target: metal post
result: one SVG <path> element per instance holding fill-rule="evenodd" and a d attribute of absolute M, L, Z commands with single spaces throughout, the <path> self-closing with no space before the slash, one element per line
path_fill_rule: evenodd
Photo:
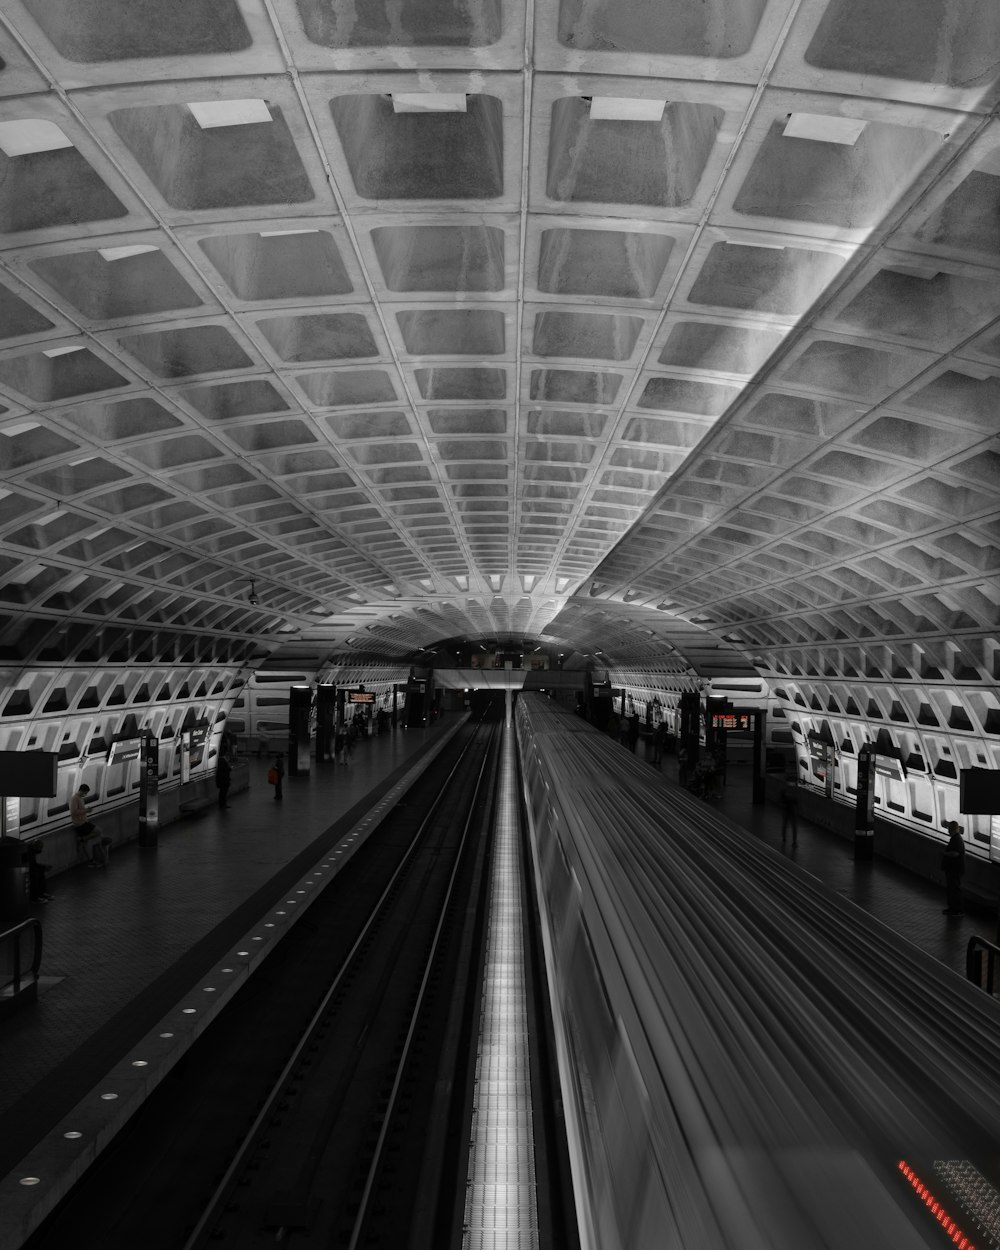
<path fill-rule="evenodd" d="M 159 764 L 159 739 L 149 730 L 143 730 L 142 735 L 142 744 L 139 760 L 140 767 L 139 822 L 138 842 L 141 847 L 155 847 L 158 842 L 158 800 Z"/>
<path fill-rule="evenodd" d="M 764 805 L 766 796 L 766 749 L 765 728 L 766 712 L 762 709 L 756 709 L 754 713 L 754 719 L 752 797 L 752 806 Z"/>
<path fill-rule="evenodd" d="M 854 860 L 864 862 L 873 860 L 874 842 L 875 751 L 872 744 L 866 744 L 859 750 L 856 798 L 854 847 Z"/>

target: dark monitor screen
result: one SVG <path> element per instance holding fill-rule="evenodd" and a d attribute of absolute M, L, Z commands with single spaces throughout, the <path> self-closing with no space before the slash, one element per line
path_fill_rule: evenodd
<path fill-rule="evenodd" d="M 1000 771 L 986 768 L 960 769 L 960 796 L 959 811 L 964 814 L 1000 814 Z"/>
<path fill-rule="evenodd" d="M 57 794 L 57 777 L 58 753 L 39 751 L 0 751 L 0 795 L 12 797 L 51 797 Z"/>

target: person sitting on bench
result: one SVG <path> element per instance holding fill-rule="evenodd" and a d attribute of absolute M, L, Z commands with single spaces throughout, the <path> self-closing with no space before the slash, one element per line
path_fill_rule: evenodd
<path fill-rule="evenodd" d="M 72 796 L 69 804 L 70 818 L 78 839 L 88 858 L 89 867 L 107 867 L 109 860 L 109 848 L 112 840 L 102 837 L 99 828 L 90 821 L 86 806 L 86 800 L 90 790 L 88 785 L 82 784 Z"/>

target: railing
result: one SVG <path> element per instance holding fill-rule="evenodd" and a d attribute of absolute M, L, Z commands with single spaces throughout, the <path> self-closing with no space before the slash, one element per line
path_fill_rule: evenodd
<path fill-rule="evenodd" d="M 1000 946 L 993 943 L 979 936 L 972 936 L 968 942 L 966 960 L 966 977 L 991 995 L 996 993 L 1000 987 L 998 983 L 998 967 L 1000 967 Z"/>
<path fill-rule="evenodd" d="M 42 955 L 43 933 L 40 921 L 32 917 L 0 934 L 0 1015 L 16 1004 L 35 998 Z M 23 939 L 30 930 L 33 941 L 33 951 L 29 970 L 25 972 L 22 951 Z"/>

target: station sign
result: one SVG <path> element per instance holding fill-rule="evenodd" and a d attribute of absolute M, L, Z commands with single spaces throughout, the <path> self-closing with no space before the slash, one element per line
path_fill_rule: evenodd
<path fill-rule="evenodd" d="M 827 741 L 818 737 L 808 737 L 808 744 L 810 757 L 814 760 L 825 764 L 828 759 L 828 751 L 833 749 Z"/>
<path fill-rule="evenodd" d="M 188 736 L 188 746 L 190 767 L 197 767 L 202 763 L 208 732 L 208 721 L 202 721 L 189 728 L 186 732 Z"/>
<path fill-rule="evenodd" d="M 876 775 L 889 778 L 898 781 L 904 780 L 906 774 L 900 761 L 894 757 L 876 753 L 874 766 Z"/>
<path fill-rule="evenodd" d="M 107 762 L 109 766 L 128 762 L 138 759 L 142 753 L 143 739 L 140 737 L 112 741 L 109 751 Z"/>

